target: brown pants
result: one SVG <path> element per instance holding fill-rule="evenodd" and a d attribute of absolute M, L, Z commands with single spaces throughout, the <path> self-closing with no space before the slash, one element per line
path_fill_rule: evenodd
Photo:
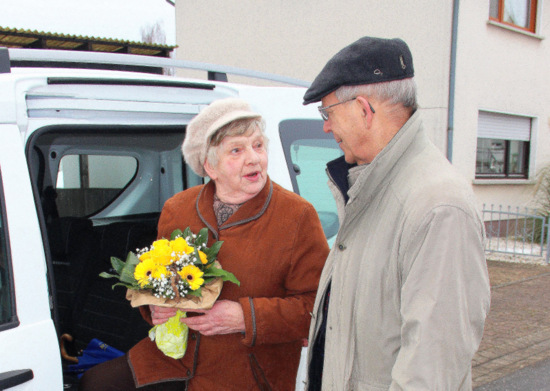
<path fill-rule="evenodd" d="M 167 382 L 136 388 L 131 370 L 128 364 L 128 359 L 126 355 L 121 357 L 102 363 L 86 371 L 80 380 L 79 391 L 164 391 L 186 391 L 186 382 Z"/>

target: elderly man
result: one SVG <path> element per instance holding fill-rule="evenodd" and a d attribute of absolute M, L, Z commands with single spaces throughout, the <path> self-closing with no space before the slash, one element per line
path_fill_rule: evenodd
<path fill-rule="evenodd" d="M 340 51 L 324 67 L 304 96 L 304 105 L 321 101 L 320 113 L 324 121 L 324 132 L 331 132 L 344 153 L 344 157 L 328 163 L 329 185 L 337 202 L 341 226 L 322 273 L 315 304 L 309 338 L 311 347 L 308 359 L 308 390 L 471 390 L 471 360 L 479 345 L 490 300 L 490 289 L 483 247 L 484 231 L 471 188 L 426 136 L 417 107 L 412 56 L 406 43 L 401 40 L 364 37 Z"/>

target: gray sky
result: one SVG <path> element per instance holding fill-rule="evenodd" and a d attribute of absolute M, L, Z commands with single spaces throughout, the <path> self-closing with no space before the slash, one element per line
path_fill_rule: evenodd
<path fill-rule="evenodd" d="M 141 41 L 141 27 L 151 26 L 159 22 L 166 33 L 167 43 L 171 45 L 175 44 L 175 18 L 174 7 L 163 0 L 0 0 L 0 26 L 14 28 L 66 34 L 118 39 L 134 41 Z"/>

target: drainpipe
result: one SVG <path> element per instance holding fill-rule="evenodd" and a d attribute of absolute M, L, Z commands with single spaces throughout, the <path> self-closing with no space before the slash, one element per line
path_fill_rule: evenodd
<path fill-rule="evenodd" d="M 457 43 L 458 23 L 459 0 L 454 0 L 453 3 L 452 30 L 451 45 L 450 68 L 448 112 L 447 146 L 447 158 L 452 164 L 453 137 L 454 127 L 454 114 L 455 92 L 455 82 L 456 60 Z"/>

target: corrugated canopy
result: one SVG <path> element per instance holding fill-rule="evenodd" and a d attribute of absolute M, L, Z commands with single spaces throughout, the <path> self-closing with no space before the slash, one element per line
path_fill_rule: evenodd
<path fill-rule="evenodd" d="M 163 57 L 169 57 L 170 53 L 176 46 L 110 39 L 62 34 L 18 29 L 14 28 L 8 28 L 0 26 L 0 47 L 17 48 L 27 48 L 69 50 L 88 51 L 107 52 L 124 53 Z"/>

